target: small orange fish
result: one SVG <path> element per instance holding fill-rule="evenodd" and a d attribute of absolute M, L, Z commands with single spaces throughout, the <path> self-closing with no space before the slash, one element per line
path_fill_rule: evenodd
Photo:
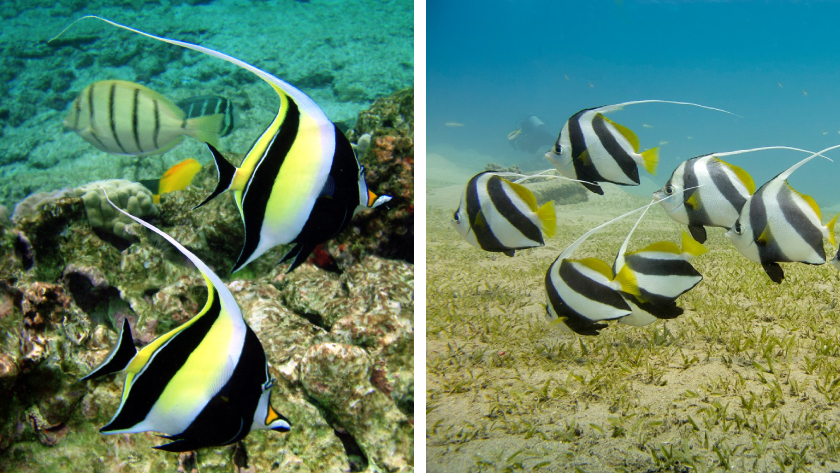
<path fill-rule="evenodd" d="M 185 189 L 191 182 L 193 178 L 201 168 L 201 164 L 197 160 L 190 158 L 174 165 L 166 171 L 160 179 L 144 180 L 138 181 L 153 193 L 153 200 L 155 204 L 159 204 L 161 194 Z"/>

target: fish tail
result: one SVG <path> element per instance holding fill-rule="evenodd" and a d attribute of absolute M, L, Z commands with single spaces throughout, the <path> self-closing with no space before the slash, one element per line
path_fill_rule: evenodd
<path fill-rule="evenodd" d="M 637 296 L 641 301 L 641 291 L 634 273 L 626 264 L 616 275 L 614 280 L 618 283 L 620 291 Z"/>
<path fill-rule="evenodd" d="M 278 265 L 293 259 L 293 261 L 286 274 L 290 273 L 304 262 L 309 256 L 317 245 L 298 243 L 284 255 L 278 263 Z"/>
<path fill-rule="evenodd" d="M 556 213 L 553 201 L 548 201 L 537 210 L 537 215 L 542 225 L 542 229 L 547 237 L 553 237 L 556 232 Z"/>
<path fill-rule="evenodd" d="M 703 244 L 697 241 L 691 236 L 683 230 L 682 235 L 682 253 L 687 254 L 693 256 L 699 256 L 707 252 L 708 250 Z"/>
<path fill-rule="evenodd" d="M 93 379 L 122 371 L 126 368 L 137 353 L 133 340 L 129 323 L 127 318 L 124 319 L 117 345 L 102 364 L 87 375 L 79 380 L 82 381 Z"/>
<path fill-rule="evenodd" d="M 644 167 L 650 174 L 655 175 L 659 160 L 659 148 L 653 148 L 648 150 L 641 153 L 642 158 Z"/>
<path fill-rule="evenodd" d="M 194 210 L 202 206 L 220 194 L 231 188 L 237 168 L 228 162 L 212 144 L 207 143 L 208 147 L 213 155 L 214 161 L 216 165 L 218 178 L 218 183 L 216 188 L 212 193 L 193 209 Z"/>
<path fill-rule="evenodd" d="M 834 217 L 827 225 L 829 239 L 832 245 L 836 247 L 835 232 L 834 228 L 837 220 L 840 215 L 840 214 L 838 214 L 834 216 Z"/>
<path fill-rule="evenodd" d="M 190 136 L 198 140 L 212 145 L 217 148 L 219 142 L 220 136 L 219 132 L 223 124 L 224 115 L 220 114 L 214 114 L 192 118 L 185 120 L 184 125 L 185 132 Z"/>

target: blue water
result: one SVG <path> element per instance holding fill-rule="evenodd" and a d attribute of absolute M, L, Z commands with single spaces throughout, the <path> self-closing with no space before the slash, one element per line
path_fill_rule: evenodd
<path fill-rule="evenodd" d="M 692 102 L 729 110 L 740 117 L 692 107 L 662 104 L 634 105 L 611 114 L 610 118 L 637 132 L 644 150 L 662 142 L 659 170 L 653 180 L 661 185 L 681 161 L 701 154 L 783 144 L 817 151 L 840 143 L 840 42 L 835 21 L 840 17 L 840 3 L 740 1 L 727 2 L 611 1 L 460 1 L 430 0 L 427 5 L 427 86 L 428 146 L 431 153 L 438 149 L 473 150 L 506 164 L 537 163 L 542 168 L 552 167 L 540 157 L 547 149 L 532 155 L 513 149 L 506 138 L 522 119 L 533 114 L 544 120 L 555 137 L 568 117 L 584 108 L 643 99 L 657 99 Z M 794 188 L 813 197 L 823 206 L 840 203 L 840 149 L 827 153 L 836 161 L 812 160 L 789 179 Z M 727 158 L 747 170 L 760 185 L 807 155 L 788 151 L 770 151 Z M 445 126 L 446 121 L 462 123 L 462 127 Z"/>

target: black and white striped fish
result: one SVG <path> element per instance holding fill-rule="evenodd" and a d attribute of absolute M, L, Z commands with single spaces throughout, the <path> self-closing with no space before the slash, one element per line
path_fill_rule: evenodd
<path fill-rule="evenodd" d="M 267 359 L 259 339 L 245 321 L 240 309 L 230 291 L 217 275 L 198 258 L 166 233 L 114 206 L 116 210 L 133 219 L 172 244 L 191 261 L 204 277 L 208 290 L 208 299 L 202 311 L 180 326 L 158 337 L 139 351 L 134 346 L 128 320 L 124 321 L 117 345 L 103 363 L 81 380 L 88 380 L 123 371 L 127 372 L 124 389 L 118 409 L 109 423 L 100 430 L 103 434 L 121 434 L 151 431 L 158 432 L 171 442 L 154 448 L 169 451 L 180 452 L 235 443 L 254 430 L 290 431 L 290 422 L 271 407 L 270 396 L 274 381 L 269 375 Z"/>
<path fill-rule="evenodd" d="M 346 137 L 310 97 L 290 84 L 258 68 L 226 54 L 199 45 L 153 35 L 103 18 L 89 15 L 81 18 L 63 30 L 56 38 L 82 19 L 94 18 L 119 28 L 156 40 L 202 53 L 226 61 L 252 73 L 268 83 L 279 97 L 280 106 L 274 119 L 255 141 L 238 168 L 228 162 L 212 144 L 208 143 L 216 165 L 219 178 L 218 186 L 199 206 L 203 205 L 222 193 L 232 191 L 245 228 L 245 242 L 232 271 L 236 272 L 275 246 L 286 244 L 294 245 L 281 259 L 279 264 L 291 261 L 288 273 L 300 266 L 318 245 L 334 237 L 348 226 L 354 215 L 361 210 L 377 207 L 391 201 L 391 196 L 373 194 L 366 182 L 365 171 Z M 195 120 L 220 116 L 213 115 Z"/>
<path fill-rule="evenodd" d="M 745 202 L 755 191 L 755 185 L 751 176 L 744 170 L 719 158 L 729 156 L 764 150 L 779 149 L 788 149 L 812 154 L 811 151 L 788 147 L 774 146 L 697 156 L 682 163 L 677 167 L 663 187 L 652 195 L 656 200 L 663 199 L 660 204 L 668 216 L 679 223 L 687 225 L 693 238 L 703 244 L 707 237 L 705 227 L 731 228 L 739 216 Z"/>
<path fill-rule="evenodd" d="M 222 138 L 230 134 L 237 128 L 241 126 L 241 119 L 239 115 L 238 110 L 230 100 L 224 97 L 211 95 L 205 95 L 191 98 L 177 102 L 176 105 L 184 111 L 188 119 L 193 118 L 214 115 L 221 115 L 222 118 L 218 132 Z"/>
<path fill-rule="evenodd" d="M 836 255 L 832 258 L 831 263 L 836 269 L 840 270 L 840 250 L 839 250 L 834 254 Z"/>
<path fill-rule="evenodd" d="M 725 233 L 740 253 L 753 262 L 760 263 L 772 281 L 780 284 L 785 275 L 779 262 L 798 262 L 818 265 L 827 262 L 823 241 L 827 237 L 835 246 L 834 227 L 837 219 L 837 215 L 826 225 L 822 224 L 820 209 L 816 202 L 809 196 L 799 193 L 788 184 L 787 179 L 799 167 L 826 151 L 840 147 L 837 145 L 814 154 L 791 167 L 763 185 L 747 201 L 734 225 Z"/>
<path fill-rule="evenodd" d="M 681 315 L 684 310 L 675 303 L 678 297 L 694 287 L 702 280 L 702 275 L 688 262 L 691 258 L 706 253 L 707 249 L 686 233 L 682 232 L 682 247 L 667 241 L 656 242 L 640 250 L 625 254 L 626 247 L 635 228 L 634 226 L 620 249 L 613 266 L 613 271 L 615 279 L 623 282 L 624 286 L 635 290 L 632 292 L 619 291 L 631 308 L 631 314 L 618 320 L 622 323 L 635 326 L 649 325 L 659 319 L 670 319 Z"/>
<path fill-rule="evenodd" d="M 603 191 L 597 182 L 609 182 L 620 185 L 636 186 L 640 184 L 638 167 L 643 166 L 650 174 L 655 174 L 658 162 L 658 147 L 639 153 L 639 139 L 631 130 L 606 118 L 604 114 L 618 110 L 628 105 L 646 103 L 667 103 L 689 105 L 729 113 L 724 110 L 691 103 L 656 100 L 643 100 L 603 106 L 579 111 L 565 123 L 553 147 L 545 156 L 562 175 L 574 179 L 581 180 L 583 185 L 592 192 L 603 195 Z"/>
<path fill-rule="evenodd" d="M 90 84 L 74 99 L 63 124 L 100 150 L 113 154 L 143 156 L 164 153 L 179 144 L 185 135 L 217 146 L 223 116 L 215 115 L 187 118 L 185 112 L 164 96 L 142 85 L 127 81 L 107 80 Z"/>
<path fill-rule="evenodd" d="M 532 192 L 523 186 L 509 181 L 494 172 L 482 172 L 470 179 L 462 196 L 461 202 L 454 214 L 451 223 L 463 238 L 475 247 L 492 252 L 500 252 L 513 257 L 515 250 L 535 247 L 544 245 L 543 232 L 549 237 L 554 236 L 556 225 L 556 216 L 553 201 L 548 202 L 538 208 L 536 199 Z"/>

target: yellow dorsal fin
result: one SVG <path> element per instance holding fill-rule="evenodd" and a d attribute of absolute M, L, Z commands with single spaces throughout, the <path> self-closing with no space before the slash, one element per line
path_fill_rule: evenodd
<path fill-rule="evenodd" d="M 641 294 L 635 274 L 626 264 L 619 271 L 614 280 L 618 283 L 621 291 L 631 294 L 641 298 Z"/>
<path fill-rule="evenodd" d="M 655 176 L 658 165 L 659 157 L 659 148 L 652 148 L 648 150 L 641 153 L 645 169 L 651 174 Z"/>
<path fill-rule="evenodd" d="M 536 198 L 532 192 L 525 187 L 520 184 L 518 184 L 508 181 L 505 179 L 500 178 L 504 183 L 506 185 L 510 186 L 514 191 L 528 206 L 530 210 L 535 211 L 537 210 L 537 202 Z"/>
<path fill-rule="evenodd" d="M 828 232 L 829 236 L 829 239 L 832 245 L 836 247 L 836 243 L 834 234 L 835 232 L 834 230 L 838 217 L 840 214 L 838 214 L 834 216 L 834 217 L 827 225 Z"/>
<path fill-rule="evenodd" d="M 605 276 L 607 279 L 611 280 L 613 279 L 612 270 L 608 264 L 603 261 L 596 258 L 591 257 L 578 260 L 569 260 L 569 262 L 577 263 L 601 274 Z"/>
<path fill-rule="evenodd" d="M 704 245 L 698 242 L 690 235 L 684 230 L 682 232 L 682 253 L 691 255 L 692 256 L 699 256 L 707 252 L 708 250 Z"/>
<path fill-rule="evenodd" d="M 542 230 L 547 237 L 553 237 L 556 232 L 556 213 L 553 201 L 549 201 L 537 210 L 537 215 L 542 225 Z"/>
<path fill-rule="evenodd" d="M 821 212 L 818 205 L 813 198 L 808 195 L 803 194 L 793 189 L 786 180 L 785 182 L 788 188 L 789 189 L 804 200 L 811 208 L 817 216 L 817 219 L 821 221 Z"/>
<path fill-rule="evenodd" d="M 602 114 L 596 114 L 596 119 L 601 118 L 609 123 L 629 142 L 632 147 L 634 152 L 638 153 L 639 149 L 640 143 L 638 138 L 632 130 L 611 120 Z"/>
<path fill-rule="evenodd" d="M 685 206 L 693 210 L 696 210 L 700 208 L 700 202 L 699 193 L 696 188 L 692 193 L 692 194 L 685 202 Z"/>
<path fill-rule="evenodd" d="M 731 164 L 722 160 L 715 158 L 725 166 L 729 168 L 746 188 L 751 196 L 755 191 L 755 185 L 754 181 L 750 175 L 743 169 L 737 166 Z"/>
<path fill-rule="evenodd" d="M 679 248 L 675 243 L 667 241 L 660 241 L 649 245 L 641 250 L 632 253 L 649 252 L 659 252 L 677 254 L 681 254 L 681 250 Z"/>

